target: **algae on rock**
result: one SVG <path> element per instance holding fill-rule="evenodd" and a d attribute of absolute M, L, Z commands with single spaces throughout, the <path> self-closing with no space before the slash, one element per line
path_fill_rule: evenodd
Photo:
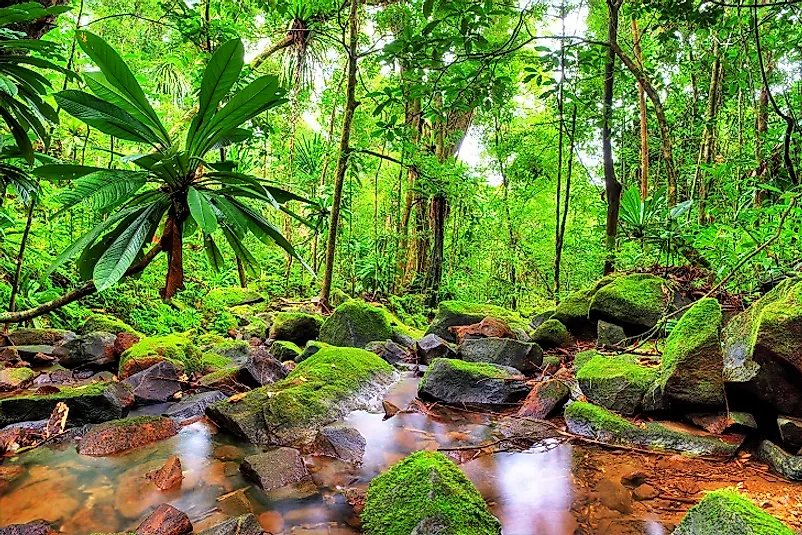
<path fill-rule="evenodd" d="M 319 341 L 335 346 L 363 348 L 372 341 L 383 341 L 389 339 L 393 333 L 385 312 L 382 308 L 373 306 L 360 300 L 350 300 L 336 308 L 332 315 L 327 318 L 320 329 Z"/>
<path fill-rule="evenodd" d="M 597 354 L 581 366 L 576 376 L 582 391 L 590 401 L 605 408 L 625 414 L 631 415 L 637 413 L 641 409 L 644 397 L 649 389 L 658 377 L 657 370 L 636 364 L 634 356 L 622 357 L 607 357 Z"/>
<path fill-rule="evenodd" d="M 591 318 L 609 321 L 640 333 L 654 327 L 667 311 L 672 303 L 667 283 L 664 279 L 650 274 L 632 274 L 616 278 L 598 290 L 591 301 L 589 314 Z"/>
<path fill-rule="evenodd" d="M 719 489 L 706 494 L 702 501 L 690 509 L 683 519 L 671 535 L 794 535 L 793 531 L 787 526 L 754 504 L 734 489 Z"/>
<path fill-rule="evenodd" d="M 134 373 L 141 371 L 159 362 L 167 360 L 184 369 L 188 375 L 201 370 L 203 363 L 202 355 L 200 349 L 191 341 L 187 335 L 177 334 L 170 334 L 143 338 L 121 355 L 118 375 L 122 378 L 126 378 Z"/>

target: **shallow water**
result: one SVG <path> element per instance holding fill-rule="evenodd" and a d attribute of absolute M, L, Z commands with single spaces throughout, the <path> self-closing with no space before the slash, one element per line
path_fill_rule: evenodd
<path fill-rule="evenodd" d="M 243 457 L 261 450 L 220 431 L 204 419 L 184 427 L 176 437 L 119 456 L 91 457 L 78 455 L 74 444 L 42 448 L 5 461 L 2 467 L 21 467 L 25 472 L 0 496 L 0 525 L 26 522 L 40 518 L 53 522 L 65 535 L 133 530 L 152 508 L 166 502 L 189 514 L 197 532 L 235 515 L 253 511 L 267 531 L 274 534 L 339 535 L 359 533 L 358 517 L 341 492 L 347 488 L 366 489 L 371 479 L 412 451 L 471 446 L 493 441 L 495 426 L 487 415 L 455 410 L 440 410 L 428 415 L 419 412 L 401 413 L 383 422 L 382 415 L 356 411 L 346 419 L 368 440 L 363 464 L 357 468 L 329 458 L 305 457 L 315 483 L 265 493 L 241 477 L 238 468 Z M 502 451 L 481 455 L 461 465 L 503 523 L 505 535 L 570 535 L 576 533 L 639 533 L 658 535 L 669 533 L 689 504 L 667 502 L 618 504 L 615 485 L 611 490 L 599 482 L 604 479 L 617 481 L 628 471 L 639 469 L 655 474 L 665 488 L 673 481 L 696 480 L 701 467 L 695 461 L 602 450 L 548 438 L 524 451 Z M 172 454 L 180 456 L 185 478 L 179 490 L 159 491 L 143 474 L 160 466 Z M 403 409 L 415 398 L 417 380 L 408 376 L 395 385 L 385 398 Z M 751 485 L 774 496 L 798 497 L 788 507 L 799 507 L 800 486 L 767 482 L 757 477 Z M 730 477 L 709 478 L 698 490 L 738 483 L 750 490 L 746 477 L 733 472 Z M 479 450 L 460 451 L 473 457 Z"/>

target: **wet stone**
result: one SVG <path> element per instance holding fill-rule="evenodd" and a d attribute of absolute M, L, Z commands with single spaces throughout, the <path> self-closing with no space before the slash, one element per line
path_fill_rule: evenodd
<path fill-rule="evenodd" d="M 179 372 L 171 361 L 162 361 L 152 366 L 131 376 L 123 381 L 132 387 L 136 402 L 145 404 L 154 403 L 163 403 L 173 398 L 181 389 L 182 383 L 179 378 Z"/>
<path fill-rule="evenodd" d="M 288 372 L 282 364 L 270 354 L 269 350 L 262 346 L 252 348 L 248 359 L 238 375 L 239 380 L 243 383 L 249 386 L 256 387 L 267 385 L 285 378 Z"/>
<path fill-rule="evenodd" d="M 171 437 L 177 434 L 178 429 L 175 423 L 168 418 L 153 416 L 141 416 L 132 418 L 111 421 L 94 427 L 84 435 L 79 444 L 78 451 L 81 455 L 101 456 L 119 453 Z"/>
<path fill-rule="evenodd" d="M 195 535 L 263 535 L 264 531 L 261 526 L 257 517 L 250 513 L 228 520 L 201 532 Z"/>
<path fill-rule="evenodd" d="M 146 478 L 152 481 L 160 490 L 167 490 L 180 484 L 183 478 L 181 462 L 179 458 L 173 454 L 161 468 L 151 471 L 146 474 Z"/>
<path fill-rule="evenodd" d="M 183 397 L 181 401 L 169 407 L 162 415 L 175 419 L 180 420 L 190 419 L 202 415 L 207 407 L 216 402 L 224 400 L 228 398 L 226 394 L 218 390 L 198 393 Z"/>
<path fill-rule="evenodd" d="M 192 532 L 192 525 L 188 515 L 168 504 L 162 504 L 154 511 L 140 524 L 136 530 L 136 535 L 185 535 Z"/>
<path fill-rule="evenodd" d="M 539 419 L 544 419 L 554 412 L 567 401 L 570 391 L 564 382 L 558 379 L 552 379 L 545 381 L 536 383 L 524 401 L 523 405 L 518 412 L 518 416 Z"/>
<path fill-rule="evenodd" d="M 266 492 L 305 481 L 311 480 L 310 475 L 298 450 L 286 447 L 272 449 L 264 453 L 245 457 L 239 469 L 246 478 L 253 481 Z"/>
<path fill-rule="evenodd" d="M 779 428 L 783 443 L 791 447 L 797 448 L 802 447 L 802 419 L 781 416 L 776 420 Z"/>
<path fill-rule="evenodd" d="M 390 340 L 382 342 L 373 342 L 367 345 L 366 349 L 375 353 L 388 363 L 393 364 L 401 363 L 406 361 L 408 354 L 406 349 L 395 342 Z"/>
<path fill-rule="evenodd" d="M 58 532 L 51 527 L 48 523 L 42 520 L 37 520 L 23 524 L 14 524 L 2 527 L 0 527 L 0 535 L 56 535 Z"/>
<path fill-rule="evenodd" d="M 363 457 L 365 452 L 366 442 L 365 438 L 361 435 L 357 429 L 343 424 L 334 424 L 322 427 L 317 436 L 313 445 L 313 449 L 323 455 L 339 459 L 346 462 L 355 463 L 361 463 Z"/>
<path fill-rule="evenodd" d="M 768 440 L 763 440 L 758 447 L 758 458 L 769 465 L 773 470 L 787 479 L 795 481 L 802 481 L 802 456 L 798 455 L 791 455 L 775 444 Z"/>
<path fill-rule="evenodd" d="M 428 334 L 415 343 L 415 352 L 418 363 L 423 364 L 428 364 L 437 358 L 456 358 L 456 351 L 445 340 L 434 334 Z"/>

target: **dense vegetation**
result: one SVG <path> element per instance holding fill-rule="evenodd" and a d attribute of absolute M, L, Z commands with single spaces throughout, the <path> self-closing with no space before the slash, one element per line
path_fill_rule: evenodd
<path fill-rule="evenodd" d="M 606 0 L 504 3 L 492 1 L 332 2 L 328 0 L 277 2 L 224 2 L 55 0 L 0 9 L 0 179 L 2 183 L 0 262 L 3 310 L 0 319 L 75 328 L 91 309 L 108 311 L 148 334 L 183 331 L 203 324 L 200 300 L 213 288 L 241 285 L 293 301 L 318 296 L 325 307 L 336 289 L 383 300 L 409 323 L 418 323 L 442 299 L 487 302 L 536 313 L 610 271 L 686 265 L 711 271 L 699 280 L 747 293 L 800 267 L 800 127 L 797 119 L 802 109 L 800 6 L 798 2 L 643 1 Z"/>

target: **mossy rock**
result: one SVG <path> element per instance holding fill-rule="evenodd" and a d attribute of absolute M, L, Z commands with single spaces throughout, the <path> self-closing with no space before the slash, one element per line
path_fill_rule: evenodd
<path fill-rule="evenodd" d="M 802 415 L 802 328 L 802 278 L 786 279 L 728 323 L 722 334 L 724 349 L 724 380 L 750 396 L 773 407 L 779 413 L 798 417 Z"/>
<path fill-rule="evenodd" d="M 769 465 L 776 472 L 787 479 L 795 481 L 802 481 L 802 455 L 792 455 L 788 453 L 779 446 L 768 440 L 763 440 L 758 447 L 757 452 L 758 458 Z"/>
<path fill-rule="evenodd" d="M 571 333 L 582 338 L 592 336 L 594 325 L 589 319 L 589 315 L 591 303 L 596 293 L 600 289 L 607 285 L 615 279 L 618 275 L 609 275 L 597 281 L 591 287 L 575 291 L 570 294 L 558 304 L 553 314 L 547 319 L 553 319 L 559 321 L 567 327 Z"/>
<path fill-rule="evenodd" d="M 793 535 L 793 531 L 787 526 L 764 511 L 734 489 L 720 489 L 707 493 L 700 502 L 689 510 L 672 535 Z"/>
<path fill-rule="evenodd" d="M 83 386 L 62 388 L 59 392 L 48 394 L 29 393 L 0 399 L 0 428 L 15 423 L 48 419 L 58 402 L 64 402 L 69 408 L 68 421 L 70 425 L 83 425 L 89 423 L 97 423 L 120 418 L 127 412 L 127 407 L 122 398 L 132 396 L 130 388 L 122 383 L 112 382 L 100 382 Z"/>
<path fill-rule="evenodd" d="M 652 329 L 670 308 L 673 302 L 667 283 L 664 279 L 650 274 L 633 274 L 616 278 L 598 290 L 593 297 L 590 307 L 590 316 L 593 321 L 600 319 L 617 324 L 634 333 L 639 334 Z"/>
<path fill-rule="evenodd" d="M 412 454 L 394 465 L 386 472 L 372 480 L 368 489 L 365 506 L 362 516 L 362 527 L 367 535 L 411 535 L 420 534 L 457 535 L 501 535 L 501 524 L 489 511 L 481 495 L 457 465 L 439 452 L 420 451 Z"/>
<path fill-rule="evenodd" d="M 631 415 L 636 413 L 641 409 L 644 397 L 649 389 L 658 377 L 657 370 L 633 363 L 624 358 L 613 358 L 597 355 L 592 358 L 580 368 L 576 376 L 582 391 L 591 402 L 614 411 Z"/>
<path fill-rule="evenodd" d="M 297 312 L 277 312 L 274 317 L 270 330 L 269 337 L 275 340 L 289 341 L 299 345 L 303 345 L 310 341 L 318 338 L 323 321 L 321 316 Z"/>
<path fill-rule="evenodd" d="M 370 342 L 388 340 L 392 334 L 392 330 L 385 312 L 382 308 L 373 306 L 360 300 L 351 300 L 339 306 L 332 315 L 327 318 L 320 329 L 319 341 L 335 346 L 363 348 Z"/>
<path fill-rule="evenodd" d="M 602 407 L 590 403 L 577 401 L 570 404 L 565 408 L 564 415 L 568 429 L 571 433 L 612 445 L 633 446 L 660 451 L 668 451 L 694 455 L 731 457 L 737 451 L 744 437 L 723 437 L 698 435 L 673 429 L 654 421 L 644 425 L 636 425 L 622 417 Z"/>
<path fill-rule="evenodd" d="M 335 288 L 332 292 L 330 298 L 330 305 L 336 308 L 342 304 L 352 299 L 351 296 L 341 289 Z"/>
<path fill-rule="evenodd" d="M 198 381 L 200 386 L 208 389 L 221 390 L 229 393 L 234 392 L 239 392 L 249 390 L 249 388 L 242 384 L 239 379 L 240 368 L 236 367 L 225 367 L 218 370 L 203 375 Z"/>
<path fill-rule="evenodd" d="M 203 348 L 208 352 L 216 354 L 239 363 L 243 362 L 248 358 L 250 351 L 250 345 L 247 341 L 241 340 L 236 340 L 228 338 L 222 338 Z"/>
<path fill-rule="evenodd" d="M 106 332 L 114 334 L 127 333 L 136 335 L 142 337 L 143 335 L 121 320 L 110 315 L 98 313 L 92 313 L 84 322 L 81 327 L 81 332 L 85 334 L 96 332 Z"/>
<path fill-rule="evenodd" d="M 39 374 L 28 367 L 21 367 L 19 368 L 0 368 L 0 392 L 5 391 L 12 391 L 21 388 L 34 379 Z"/>
<path fill-rule="evenodd" d="M 284 340 L 275 340 L 270 347 L 270 352 L 275 358 L 281 362 L 294 361 L 301 355 L 303 350 L 297 345 L 292 342 Z"/>
<path fill-rule="evenodd" d="M 437 358 L 430 363 L 418 387 L 418 394 L 422 399 L 439 401 L 450 404 L 504 405 L 518 402 L 526 397 L 530 390 L 525 384 L 525 379 L 518 370 L 504 366 L 489 363 L 467 362 L 455 359 Z"/>
<path fill-rule="evenodd" d="M 257 444 L 286 445 L 313 439 L 318 429 L 343 417 L 351 411 L 365 408 L 381 396 L 395 377 L 392 367 L 375 354 L 361 349 L 329 346 L 323 348 L 296 366 L 285 379 L 254 390 L 235 403 L 229 401 L 217 403 L 207 409 L 207 414 L 222 427 Z"/>
<path fill-rule="evenodd" d="M 562 347 L 568 347 L 574 345 L 574 339 L 564 324 L 555 319 L 549 319 L 541 324 L 532 334 L 532 341 L 538 344 L 544 349 L 548 349 Z"/>
<path fill-rule="evenodd" d="M 307 343 L 302 352 L 295 360 L 296 363 L 300 363 L 316 353 L 320 350 L 326 347 L 329 347 L 329 345 L 322 342 L 316 341 L 311 341 Z"/>
<path fill-rule="evenodd" d="M 15 346 L 35 346 L 40 345 L 51 346 L 58 345 L 76 337 L 75 333 L 66 330 L 47 328 L 21 328 L 8 333 Z"/>
<path fill-rule="evenodd" d="M 166 335 L 149 337 L 144 338 L 123 353 L 120 360 L 118 376 L 125 379 L 134 373 L 143 370 L 159 362 L 167 360 L 184 369 L 188 375 L 200 371 L 202 367 L 202 355 L 200 349 L 191 341 L 187 335 L 179 334 Z"/>
<path fill-rule="evenodd" d="M 710 298 L 705 298 L 694 304 L 683 316 L 676 325 L 666 341 L 660 368 L 660 379 L 662 391 L 671 399 L 683 405 L 720 406 L 724 401 L 723 358 L 721 344 L 721 329 L 723 318 L 721 307 L 717 300 Z"/>
<path fill-rule="evenodd" d="M 245 309 L 239 307 L 261 302 L 265 300 L 264 296 L 255 291 L 238 287 L 225 287 L 214 289 L 196 303 L 196 307 L 203 317 L 203 326 L 210 331 L 224 334 L 247 324 L 249 318 L 258 311 L 252 307 Z M 232 309 L 240 316 L 235 315 Z"/>
<path fill-rule="evenodd" d="M 457 341 L 455 335 L 450 331 L 449 327 L 473 325 L 480 322 L 486 317 L 491 317 L 505 321 L 512 327 L 527 329 L 526 321 L 517 313 L 495 305 L 470 303 L 459 301 L 444 301 L 439 304 L 438 311 L 433 321 L 424 334 L 434 334 L 452 343 Z"/>
<path fill-rule="evenodd" d="M 458 354 L 462 360 L 470 362 L 484 362 L 514 368 L 523 373 L 530 373 L 540 369 L 543 357 L 543 351 L 538 344 L 531 342 L 523 342 L 509 338 L 488 337 L 463 340 L 458 349 Z"/>
<path fill-rule="evenodd" d="M 207 351 L 202 354 L 201 373 L 208 374 L 223 369 L 233 367 L 235 366 L 234 361 L 230 358 L 224 356 L 210 351 Z"/>
<path fill-rule="evenodd" d="M 254 338 L 265 339 L 268 335 L 269 326 L 265 320 L 257 316 L 253 318 L 250 322 L 242 328 L 242 333 L 249 338 L 256 337 Z"/>

